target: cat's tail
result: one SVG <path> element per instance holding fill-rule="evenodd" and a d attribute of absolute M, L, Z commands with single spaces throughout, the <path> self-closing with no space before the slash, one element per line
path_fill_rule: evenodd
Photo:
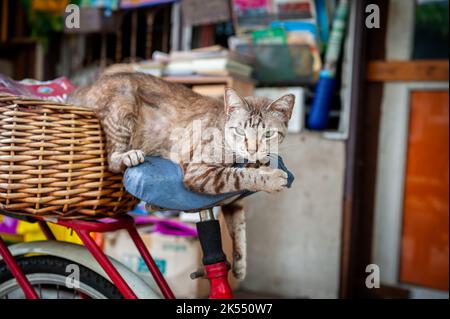
<path fill-rule="evenodd" d="M 238 200 L 229 204 L 222 206 L 222 212 L 230 235 L 232 240 L 233 249 L 232 268 L 233 275 L 239 280 L 243 280 L 246 277 L 247 257 L 246 226 L 244 209 L 242 200 Z"/>

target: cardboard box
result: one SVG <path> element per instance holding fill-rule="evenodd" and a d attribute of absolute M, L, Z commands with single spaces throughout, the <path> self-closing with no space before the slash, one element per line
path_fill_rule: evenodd
<path fill-rule="evenodd" d="M 194 237 L 186 237 L 167 235 L 154 232 L 150 232 L 144 228 L 140 228 L 139 232 L 146 246 L 152 255 L 158 267 L 161 271 L 177 298 L 204 298 L 208 297 L 209 291 L 209 282 L 202 278 L 194 280 L 190 279 L 190 274 L 202 267 L 202 252 L 198 238 Z M 104 249 L 105 253 L 115 258 L 123 263 L 137 273 L 143 276 L 150 276 L 149 272 L 143 260 L 125 230 L 116 232 L 105 234 Z M 230 262 L 232 245 L 224 224 L 221 220 L 222 232 L 222 236 L 224 251 Z M 238 288 L 238 282 L 229 272 L 229 277 L 230 283 L 233 289 Z"/>

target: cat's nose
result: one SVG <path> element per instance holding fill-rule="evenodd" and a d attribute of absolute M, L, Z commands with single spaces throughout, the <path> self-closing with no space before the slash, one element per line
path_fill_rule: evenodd
<path fill-rule="evenodd" d="M 251 155 L 254 155 L 255 154 L 257 150 L 255 149 L 248 149 L 248 153 Z"/>

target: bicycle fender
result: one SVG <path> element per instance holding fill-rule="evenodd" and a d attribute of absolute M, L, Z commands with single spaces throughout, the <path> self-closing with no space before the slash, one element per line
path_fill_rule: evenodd
<path fill-rule="evenodd" d="M 87 249 L 81 245 L 65 242 L 46 240 L 44 241 L 37 241 L 15 244 L 8 246 L 11 253 L 14 257 L 23 256 L 29 254 L 33 254 L 46 255 L 58 257 L 75 262 L 97 273 L 106 279 L 112 282 L 110 278 Z M 112 257 L 108 257 L 111 262 L 139 299 L 161 299 L 162 297 L 156 284 L 153 280 L 141 277 L 123 264 Z M 0 262 L 2 258 L 0 255 Z"/>

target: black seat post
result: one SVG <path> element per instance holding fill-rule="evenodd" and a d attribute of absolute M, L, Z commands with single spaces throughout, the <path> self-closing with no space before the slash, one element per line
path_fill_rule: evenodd
<path fill-rule="evenodd" d="M 212 209 L 208 209 L 199 212 L 200 218 L 201 221 L 196 224 L 198 235 L 203 252 L 203 265 L 209 265 L 221 262 L 227 262 L 226 257 L 223 251 L 222 246 L 220 227 L 219 221 L 215 219 Z"/>

